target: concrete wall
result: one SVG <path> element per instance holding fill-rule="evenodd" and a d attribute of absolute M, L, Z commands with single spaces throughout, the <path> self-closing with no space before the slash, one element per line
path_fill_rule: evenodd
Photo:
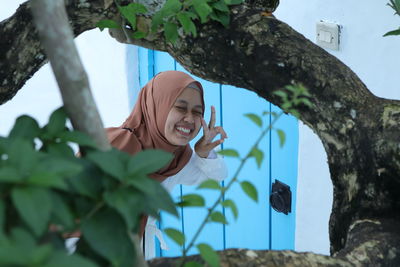
<path fill-rule="evenodd" d="M 324 0 L 304 0 L 300 1 L 279 1 L 281 2 L 275 14 L 277 18 L 285 22 L 311 40 L 316 43 L 316 23 L 321 20 L 326 20 L 336 22 L 342 25 L 340 51 L 327 50 L 351 68 L 364 82 L 373 93 L 378 96 L 388 98 L 400 99 L 399 80 L 399 57 L 400 37 L 381 37 L 387 32 L 398 28 L 400 24 L 399 16 L 393 16 L 393 10 L 386 5 L 387 1 L 366 0 L 362 1 L 350 0 L 346 1 Z M 297 195 L 296 242 L 296 251 L 311 251 L 325 254 L 329 254 L 328 220 L 332 204 L 332 186 L 329 176 L 326 154 L 317 136 L 306 125 L 300 125 L 298 189 Z"/>

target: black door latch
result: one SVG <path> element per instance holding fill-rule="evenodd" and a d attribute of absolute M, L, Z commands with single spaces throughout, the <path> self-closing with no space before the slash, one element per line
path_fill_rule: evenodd
<path fill-rule="evenodd" d="M 275 211 L 284 213 L 286 215 L 291 212 L 291 202 L 292 196 L 291 191 L 289 186 L 275 179 L 275 181 L 272 185 L 272 191 L 270 197 L 270 204 Z"/>

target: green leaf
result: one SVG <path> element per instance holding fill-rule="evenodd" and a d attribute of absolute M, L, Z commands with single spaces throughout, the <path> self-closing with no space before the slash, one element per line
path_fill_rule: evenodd
<path fill-rule="evenodd" d="M 199 251 L 202 258 L 212 267 L 219 267 L 220 265 L 220 260 L 218 255 L 208 244 L 200 243 L 202 244 L 198 244 L 197 247 Z"/>
<path fill-rule="evenodd" d="M 229 157 L 234 157 L 239 158 L 240 156 L 238 152 L 236 150 L 232 149 L 224 149 L 222 150 L 217 152 L 218 154 Z"/>
<path fill-rule="evenodd" d="M 18 172 L 22 177 L 28 175 L 38 162 L 39 158 L 39 154 L 34 149 L 32 143 L 26 140 L 22 139 L 15 139 L 11 140 L 8 153 L 8 161 Z"/>
<path fill-rule="evenodd" d="M 189 261 L 191 262 L 186 262 L 184 265 L 184 267 L 203 267 L 204 265 L 194 261 Z"/>
<path fill-rule="evenodd" d="M 24 228 L 16 227 L 11 230 L 11 234 L 10 238 L 13 245 L 21 246 L 22 247 L 27 251 L 34 249 L 36 242 L 35 238 L 33 237 L 31 233 Z"/>
<path fill-rule="evenodd" d="M 156 185 L 155 181 L 147 176 L 145 175 L 128 175 L 126 179 L 127 184 L 132 186 L 146 194 L 150 195 L 154 194 L 154 188 Z"/>
<path fill-rule="evenodd" d="M 199 18 L 197 14 L 193 12 L 189 11 L 185 11 L 187 12 L 183 12 L 185 13 L 193 20 L 198 19 Z"/>
<path fill-rule="evenodd" d="M 162 11 L 163 10 L 160 10 L 154 14 L 152 18 L 151 27 L 151 32 L 156 32 L 159 26 L 160 25 L 164 23 L 164 15 Z"/>
<path fill-rule="evenodd" d="M 36 120 L 26 115 L 24 115 L 17 118 L 13 127 L 9 135 L 10 138 L 25 138 L 29 140 L 32 140 L 39 135 L 40 131 L 40 128 Z"/>
<path fill-rule="evenodd" d="M 75 224 L 74 222 L 74 218 L 70 209 L 70 207 L 63 199 L 58 193 L 54 192 L 51 195 L 51 197 L 53 205 L 52 213 L 57 220 L 64 226 L 68 229 L 69 229 L 73 228 Z"/>
<path fill-rule="evenodd" d="M 220 204 L 226 208 L 230 208 L 234 216 L 235 220 L 237 219 L 238 215 L 238 210 L 236 205 L 233 200 L 229 199 L 225 200 Z"/>
<path fill-rule="evenodd" d="M 285 133 L 284 131 L 280 129 L 276 129 L 276 131 L 278 135 L 279 139 L 280 147 L 283 147 L 284 143 L 285 145 L 285 140 L 286 138 Z"/>
<path fill-rule="evenodd" d="M 228 5 L 235 5 L 242 4 L 244 0 L 225 0 L 225 3 Z"/>
<path fill-rule="evenodd" d="M 81 132 L 77 131 L 73 130 L 75 131 L 68 131 L 62 132 L 59 136 L 60 139 L 65 142 L 70 142 L 75 143 L 81 146 L 84 146 L 93 148 L 97 148 L 97 146 L 95 142 L 87 135 Z"/>
<path fill-rule="evenodd" d="M 57 251 L 56 251 L 51 254 L 50 260 L 49 258 L 48 262 L 44 265 L 40 265 L 43 267 L 69 267 L 73 266 L 86 267 L 98 267 L 98 265 L 83 257 L 75 253 L 75 254 L 70 255 L 65 252 Z"/>
<path fill-rule="evenodd" d="M 294 109 L 289 109 L 288 112 L 292 115 L 298 119 L 300 118 L 300 112 L 299 114 L 298 110 Z"/>
<path fill-rule="evenodd" d="M 27 182 L 32 185 L 36 185 L 36 186 L 53 188 L 65 190 L 67 189 L 67 185 L 64 181 L 63 177 L 57 174 L 49 172 L 36 172 L 34 173 L 28 177 Z"/>
<path fill-rule="evenodd" d="M 102 20 L 95 24 L 97 25 L 94 25 L 100 29 L 100 31 L 102 31 L 106 28 L 118 28 L 120 27 L 119 23 L 115 22 L 117 21 L 111 20 L 105 19 L 107 20 Z"/>
<path fill-rule="evenodd" d="M 146 37 L 147 35 L 147 33 L 145 32 L 137 31 L 133 33 L 132 36 L 133 38 L 137 39 L 141 39 Z"/>
<path fill-rule="evenodd" d="M 258 194 L 257 190 L 252 183 L 251 183 L 247 181 L 244 181 L 240 183 L 242 190 L 252 199 L 256 202 L 258 202 Z"/>
<path fill-rule="evenodd" d="M 400 27 L 399 29 L 390 31 L 384 34 L 383 37 L 390 36 L 395 36 L 400 35 Z"/>
<path fill-rule="evenodd" d="M 158 217 L 159 215 L 159 211 L 160 209 L 165 211 L 176 217 L 179 217 L 176 207 L 169 193 L 159 182 L 155 181 L 153 181 L 153 187 L 152 194 L 150 194 L 146 195 L 146 202 L 144 205 L 148 208 L 146 209 L 153 212 L 148 214 L 152 215 L 154 217 Z"/>
<path fill-rule="evenodd" d="M 73 175 L 77 175 L 78 173 L 82 171 L 83 167 L 77 158 L 66 159 L 58 156 L 50 155 L 40 155 L 41 162 L 35 166 L 35 169 L 31 172 L 36 173 L 36 172 L 43 173 L 52 173 L 64 177 L 68 177 Z"/>
<path fill-rule="evenodd" d="M 17 183 L 21 181 L 22 179 L 22 178 L 19 174 L 15 168 L 7 166 L 3 166 L 5 167 L 0 168 L 0 183 L 4 182 Z"/>
<path fill-rule="evenodd" d="M 145 200 L 142 201 L 143 211 L 148 214 L 152 215 L 154 217 L 158 217 L 160 209 L 165 211 L 177 217 L 178 215 L 176 208 L 171 196 L 159 182 L 142 175 L 142 176 L 138 175 L 134 176 L 128 176 L 126 181 L 128 185 L 132 186 L 144 193 Z"/>
<path fill-rule="evenodd" d="M 133 191 L 126 188 L 122 188 L 112 192 L 104 192 L 104 198 L 107 204 L 111 207 L 116 209 L 121 215 L 123 217 L 126 224 L 130 230 L 138 226 L 139 219 L 143 209 L 143 205 L 141 205 L 145 200 L 142 194 L 137 194 L 139 193 Z"/>
<path fill-rule="evenodd" d="M 170 163 L 173 157 L 172 154 L 161 150 L 148 149 L 140 152 L 136 154 L 132 157 L 130 157 L 127 168 L 128 175 L 140 175 L 153 173 L 164 167 L 169 163 Z"/>
<path fill-rule="evenodd" d="M 167 0 L 163 7 L 162 8 L 165 16 L 175 15 L 176 14 L 180 11 L 182 7 L 182 3 L 178 0 Z"/>
<path fill-rule="evenodd" d="M 188 34 L 192 33 L 193 36 L 196 37 L 197 33 L 195 24 L 193 22 L 190 17 L 189 12 L 181 12 L 177 14 L 178 21 L 180 22 L 183 27 L 185 33 Z"/>
<path fill-rule="evenodd" d="M 215 222 L 216 222 L 224 224 L 228 224 L 227 220 L 226 219 L 224 214 L 218 211 L 213 212 L 210 216 L 210 221 Z"/>
<path fill-rule="evenodd" d="M 260 168 L 264 157 L 264 153 L 259 149 L 256 147 L 255 147 L 251 150 L 250 155 L 250 156 L 254 157 L 256 160 L 256 161 L 258 168 Z"/>
<path fill-rule="evenodd" d="M 51 206 L 51 198 L 48 191 L 41 188 L 30 187 L 20 188 L 17 187 L 13 189 L 11 194 L 13 202 L 16 207 L 19 214 L 28 226 L 32 229 L 36 236 L 40 236 L 47 230 L 47 226 L 50 216 Z"/>
<path fill-rule="evenodd" d="M 97 165 L 104 173 L 108 174 L 117 179 L 121 181 L 124 177 L 126 172 L 125 171 L 125 167 L 122 161 L 121 160 L 122 156 L 119 154 L 124 153 L 113 148 L 112 150 L 91 152 L 87 154 L 86 158 Z"/>
<path fill-rule="evenodd" d="M 48 154 L 54 155 L 58 157 L 62 157 L 67 158 L 75 157 L 75 153 L 71 147 L 65 143 L 48 143 L 50 144 L 46 144 L 42 149 L 41 147 L 41 151 L 45 151 L 49 153 Z"/>
<path fill-rule="evenodd" d="M 66 126 L 65 128 L 67 117 L 67 115 L 64 110 L 62 106 L 53 112 L 50 117 L 49 120 L 48 124 L 46 125 L 44 129 L 49 135 L 54 136 L 64 131 L 65 131 Z"/>
<path fill-rule="evenodd" d="M 0 255 L 0 266 L 29 266 L 31 263 L 28 256 L 26 252 L 25 246 L 21 246 L 21 243 L 16 244 L 15 242 L 9 242 L 9 240 L 4 240 L 6 241 L 1 244 Z M 21 251 L 23 251 L 26 253 L 21 253 Z"/>
<path fill-rule="evenodd" d="M 253 113 L 248 113 L 243 115 L 248 118 L 256 124 L 257 126 L 262 127 L 262 123 L 263 125 L 262 121 L 261 117 L 260 117 L 257 115 Z"/>
<path fill-rule="evenodd" d="M 281 108 L 286 112 L 288 112 L 288 109 L 292 107 L 292 102 L 287 100 L 284 100 L 283 105 L 282 103 Z"/>
<path fill-rule="evenodd" d="M 174 44 L 177 40 L 179 36 L 178 33 L 178 28 L 176 24 L 175 23 L 167 22 L 166 22 L 164 26 L 164 32 L 165 38 L 166 38 L 168 42 L 170 42 Z"/>
<path fill-rule="evenodd" d="M 262 115 L 264 116 L 268 115 L 272 115 L 274 118 L 278 116 L 278 113 L 274 112 L 263 111 Z"/>
<path fill-rule="evenodd" d="M 133 244 L 129 236 L 127 227 L 119 214 L 110 209 L 102 209 L 94 214 L 93 216 L 87 219 L 82 222 L 82 236 L 93 250 L 103 257 L 108 260 L 111 266 L 130 266 L 135 257 Z"/>
<path fill-rule="evenodd" d="M 185 238 L 184 234 L 180 231 L 172 228 L 167 228 L 163 230 L 167 235 L 169 237 L 177 243 L 178 245 L 183 246 L 185 242 Z"/>
<path fill-rule="evenodd" d="M 205 205 L 205 201 L 203 197 L 201 195 L 195 194 L 188 194 L 183 196 L 182 197 L 182 201 L 177 204 L 178 206 L 185 207 L 190 207 L 188 206 L 195 207 L 202 207 Z"/>
<path fill-rule="evenodd" d="M 71 186 L 71 191 L 77 194 L 85 196 L 93 199 L 97 199 L 99 197 L 102 190 L 102 185 L 99 181 L 103 178 L 104 174 L 97 168 L 89 162 L 81 160 L 80 162 L 84 168 L 82 172 L 79 173 L 75 176 L 69 178 L 65 181 Z"/>
<path fill-rule="evenodd" d="M 53 249 L 51 245 L 50 244 L 46 244 L 35 248 L 30 254 L 30 260 L 31 266 L 43 266 L 45 262 L 46 262 L 53 252 Z"/>
<path fill-rule="evenodd" d="M 213 8 L 223 12 L 230 12 L 230 11 L 227 5 L 224 0 L 220 0 L 218 1 L 211 4 L 213 5 L 211 5 Z"/>
<path fill-rule="evenodd" d="M 147 11 L 146 7 L 144 5 L 137 3 L 130 3 L 129 5 L 125 6 L 118 6 L 118 8 L 121 13 L 128 21 L 131 25 L 133 30 L 137 29 L 136 28 L 136 15 L 140 13 L 146 13 Z"/>
<path fill-rule="evenodd" d="M 200 184 L 197 188 L 198 189 L 212 189 L 221 190 L 222 188 L 219 182 L 216 181 L 212 179 L 209 179 L 205 181 Z"/>
<path fill-rule="evenodd" d="M 274 91 L 273 94 L 278 96 L 282 98 L 283 99 L 287 99 L 287 93 L 285 91 L 281 90 L 276 90 L 278 91 Z"/>
<path fill-rule="evenodd" d="M 221 23 L 223 26 L 227 28 L 229 26 L 230 20 L 230 14 L 225 12 L 217 11 L 219 10 L 215 10 L 210 14 L 210 18 Z"/>
<path fill-rule="evenodd" d="M 193 0 L 192 3 L 193 6 L 195 10 L 199 16 L 201 20 L 201 23 L 203 23 L 207 22 L 208 18 L 208 15 L 212 12 L 212 8 L 208 5 L 206 1 L 202 0 Z"/>
<path fill-rule="evenodd" d="M 309 107 L 312 107 L 313 106 L 311 102 L 308 98 L 299 98 L 300 102 Z"/>

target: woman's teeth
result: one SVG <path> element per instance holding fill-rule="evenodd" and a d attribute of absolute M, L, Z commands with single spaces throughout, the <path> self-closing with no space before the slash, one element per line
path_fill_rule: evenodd
<path fill-rule="evenodd" d="M 177 127 L 176 129 L 184 133 L 189 134 L 190 133 L 190 129 L 181 127 Z"/>

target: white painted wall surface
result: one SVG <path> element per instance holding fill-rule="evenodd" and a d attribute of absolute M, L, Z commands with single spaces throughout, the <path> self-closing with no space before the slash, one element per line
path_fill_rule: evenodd
<path fill-rule="evenodd" d="M 400 25 L 400 18 L 393 16 L 393 11 L 385 5 L 387 1 L 366 0 L 362 1 L 350 0 L 346 1 L 322 0 L 282 1 L 275 15 L 311 40 L 315 42 L 315 23 L 321 19 L 337 22 L 343 26 L 339 51 L 329 51 L 354 70 L 374 94 L 383 97 L 400 99 L 400 90 L 398 90 L 398 78 L 400 37 L 381 37 L 387 31 L 395 29 Z M 300 125 L 298 190 L 297 195 L 296 250 L 329 254 L 328 223 L 332 202 L 332 186 L 326 161 L 326 154 L 319 139 L 305 125 Z M 115 126 L 121 124 L 129 112 L 125 65 L 125 46 L 114 41 L 105 33 L 100 33 L 97 29 L 83 34 L 76 39 L 78 48 L 89 77 L 94 96 L 99 107 L 105 126 Z M 22 114 L 28 114 L 38 119 L 42 125 L 46 122 L 50 112 L 61 105 L 59 93 L 50 68 L 46 65 L 32 77 L 13 99 L 0 107 L 0 135 L 7 134 L 16 118 Z M 0 21 L 11 15 L 22 1 L 0 0 Z"/>
<path fill-rule="evenodd" d="M 364 82 L 373 93 L 378 96 L 388 98 L 400 99 L 399 80 L 399 57 L 400 37 L 382 37 L 386 32 L 396 29 L 400 26 L 400 18 L 393 15 L 393 10 L 386 5 L 387 1 L 367 0 L 363 1 L 351 0 L 346 1 L 326 0 L 303 0 L 301 1 L 282 1 L 274 15 L 279 19 L 287 23 L 306 37 L 316 43 L 316 23 L 320 20 L 326 20 L 336 22 L 343 26 L 339 51 L 327 50 L 351 68 Z M 316 135 L 306 126 L 301 123 L 299 131 L 299 161 L 297 199 L 296 236 L 295 247 L 297 251 L 311 251 L 324 254 L 329 254 L 328 222 L 332 204 L 332 184 L 330 180 L 326 154 L 321 143 Z"/>
<path fill-rule="evenodd" d="M 99 109 L 105 127 L 118 126 L 122 124 L 130 112 L 128 94 L 125 63 L 125 45 L 119 43 L 110 38 L 106 31 L 102 32 L 96 29 L 84 33 L 75 39 L 77 47 L 85 68 L 87 72 L 94 97 Z M 12 100 L 0 106 L 0 135 L 3 136 L 8 134 L 16 118 L 23 114 L 27 114 L 37 119 L 41 125 L 45 124 L 48 120 L 49 116 L 53 110 L 61 106 L 61 97 L 49 64 L 46 64 L 31 78 Z M 11 1 L 5 0 L 0 0 L 0 21 L 13 14 L 18 6 L 25 1 L 15 0 Z"/>

